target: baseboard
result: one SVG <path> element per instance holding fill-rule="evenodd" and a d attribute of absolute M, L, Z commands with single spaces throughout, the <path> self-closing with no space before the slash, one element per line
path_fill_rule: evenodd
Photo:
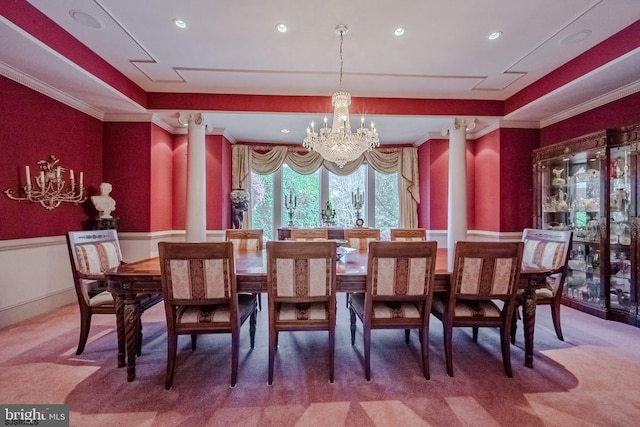
<path fill-rule="evenodd" d="M 76 297 L 75 290 L 72 288 L 39 298 L 1 309 L 0 312 L 0 329 L 28 319 L 33 317 L 53 311 L 63 306 L 77 301 Z"/>

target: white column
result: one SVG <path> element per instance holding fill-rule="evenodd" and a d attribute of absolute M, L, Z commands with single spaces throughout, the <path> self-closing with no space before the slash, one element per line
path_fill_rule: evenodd
<path fill-rule="evenodd" d="M 443 134 L 449 133 L 449 158 L 448 181 L 448 227 L 447 231 L 448 267 L 449 271 L 453 270 L 455 243 L 467 239 L 467 201 L 466 178 L 466 131 L 475 128 L 475 119 L 466 119 L 454 118 L 447 129 L 443 130 Z"/>
<path fill-rule="evenodd" d="M 180 122 L 188 124 L 187 170 L 187 195 L 186 218 L 186 242 L 202 242 L 206 241 L 206 161 L 205 136 L 206 122 L 202 113 L 193 113 L 186 115 L 180 115 Z"/>

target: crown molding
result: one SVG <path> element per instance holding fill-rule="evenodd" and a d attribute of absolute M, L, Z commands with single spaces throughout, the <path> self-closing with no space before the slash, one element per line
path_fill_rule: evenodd
<path fill-rule="evenodd" d="M 104 113 L 97 109 L 68 95 L 65 93 L 39 80 L 27 75 L 0 61 L 0 75 L 4 76 L 44 95 L 101 121 L 104 119 Z"/>
<path fill-rule="evenodd" d="M 541 127 L 546 127 L 599 107 L 618 100 L 630 95 L 640 92 L 640 79 L 606 94 L 583 103 L 568 109 L 560 113 L 541 120 Z"/>

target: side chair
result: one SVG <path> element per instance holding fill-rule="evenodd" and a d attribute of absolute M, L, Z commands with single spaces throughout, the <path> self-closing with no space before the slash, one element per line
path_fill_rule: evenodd
<path fill-rule="evenodd" d="M 283 331 L 324 330 L 328 331 L 329 347 L 329 380 L 332 384 L 334 379 L 335 328 L 336 324 L 336 245 L 334 241 L 318 242 L 268 241 L 267 246 L 267 270 L 269 321 L 269 357 L 268 384 L 272 386 L 274 373 L 275 358 L 279 333 Z"/>
<path fill-rule="evenodd" d="M 450 289 L 447 296 L 435 295 L 433 299 L 432 313 L 443 322 L 445 354 L 448 376 L 453 376 L 453 341 L 452 328 L 457 327 L 472 327 L 473 341 L 477 343 L 479 327 L 499 327 L 502 356 L 505 374 L 512 378 L 510 351 L 510 338 L 513 315 L 517 302 L 517 287 L 520 274 L 524 242 L 471 242 L 459 241 L 455 245 L 454 268 L 451 276 Z M 495 303 L 502 300 L 502 307 Z"/>
<path fill-rule="evenodd" d="M 118 266 L 123 262 L 118 237 L 116 230 L 71 231 L 67 233 L 66 238 L 74 284 L 80 311 L 80 335 L 76 355 L 82 354 L 88 339 L 93 314 L 108 314 L 114 316 L 114 326 L 115 322 L 116 307 L 113 296 L 107 289 L 107 284 L 105 273 L 110 269 Z M 143 311 L 160 302 L 162 298 L 162 294 L 139 294 L 140 306 Z M 118 342 L 118 348 L 124 352 L 124 338 Z M 141 355 L 141 344 L 142 340 L 140 336 L 137 354 Z M 139 330 L 142 331 L 141 324 Z"/>
<path fill-rule="evenodd" d="M 426 240 L 426 229 L 422 228 L 392 228 L 390 231 L 390 237 L 391 241 L 421 241 Z"/>
<path fill-rule="evenodd" d="M 179 335 L 191 335 L 192 351 L 196 350 L 197 334 L 231 333 L 232 362 L 230 386 L 235 387 L 237 380 L 241 326 L 248 318 L 250 325 L 250 343 L 253 350 L 255 341 L 256 311 L 257 307 L 255 294 L 237 294 L 233 247 L 231 242 L 195 243 L 181 243 L 162 242 L 158 243 L 161 272 L 161 277 L 167 325 L 167 365 L 165 387 L 166 391 L 172 387 L 177 350 L 177 339 Z"/>
<path fill-rule="evenodd" d="M 369 243 L 375 241 L 380 241 L 381 237 L 380 229 L 370 228 L 353 228 L 344 230 L 344 238 L 347 242 L 346 246 L 357 250 L 360 252 L 367 252 Z M 348 309 L 351 293 L 346 293 L 346 306 Z"/>
<path fill-rule="evenodd" d="M 328 229 L 324 228 L 314 228 L 310 229 L 291 229 L 290 239 L 296 241 L 317 241 L 328 240 Z"/>
<path fill-rule="evenodd" d="M 365 378 L 370 381 L 370 363 L 371 329 L 405 329 L 407 345 L 409 341 L 409 329 L 418 329 L 421 345 L 423 374 L 426 379 L 430 379 L 429 362 L 429 322 L 433 293 L 433 286 L 437 249 L 437 242 L 421 242 L 371 242 L 369 246 L 366 289 L 366 293 L 352 293 L 350 301 L 351 344 L 355 345 L 356 316 L 362 321 L 363 329 L 365 364 Z"/>
<path fill-rule="evenodd" d="M 234 250 L 239 251 L 261 251 L 263 247 L 264 230 L 260 229 L 227 229 L 225 235 L 225 239 L 232 242 Z M 262 301 L 260 293 L 256 293 L 258 300 L 258 306 L 261 311 L 262 309 Z"/>
<path fill-rule="evenodd" d="M 543 230 L 527 228 L 523 230 L 522 242 L 524 242 L 523 263 L 551 270 L 553 274 L 548 277 L 544 286 L 535 289 L 536 299 L 536 305 L 550 305 L 555 332 L 559 340 L 564 341 L 560 319 L 560 312 L 562 295 L 567 273 L 568 254 L 571 249 L 572 241 L 572 230 Z M 516 320 L 519 314 L 519 307 L 522 303 L 521 295 L 519 295 L 512 330 L 511 342 L 515 344 L 516 326 Z"/>

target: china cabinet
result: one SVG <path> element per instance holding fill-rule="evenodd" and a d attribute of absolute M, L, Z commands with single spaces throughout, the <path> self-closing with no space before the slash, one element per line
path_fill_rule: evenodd
<path fill-rule="evenodd" d="M 573 229 L 573 243 L 568 263 L 568 272 L 563 293 L 563 304 L 601 317 L 639 325 L 637 280 L 638 274 L 638 187 L 637 183 L 639 168 L 637 158 L 637 150 L 640 139 L 640 125 L 621 129 L 604 131 L 534 150 L 533 155 L 534 190 L 534 227 L 544 229 Z"/>

